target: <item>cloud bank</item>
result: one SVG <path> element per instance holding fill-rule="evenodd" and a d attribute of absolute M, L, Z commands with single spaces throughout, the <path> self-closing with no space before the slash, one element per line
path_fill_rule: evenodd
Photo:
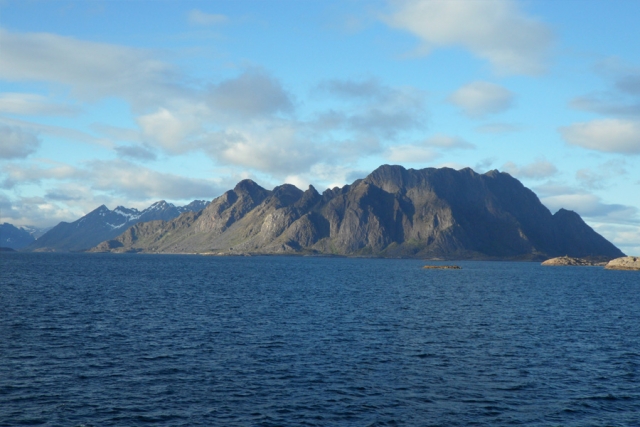
<path fill-rule="evenodd" d="M 422 51 L 427 52 L 440 47 L 463 47 L 478 57 L 489 61 L 497 72 L 503 74 L 519 74 L 536 75 L 545 71 L 547 58 L 554 37 L 549 28 L 537 20 L 527 15 L 520 9 L 515 1 L 509 0 L 456 1 L 446 0 L 400 0 L 391 2 L 394 12 L 384 20 L 393 27 L 410 32 L 422 41 Z"/>
<path fill-rule="evenodd" d="M 609 153 L 640 154 L 640 122 L 620 119 L 599 119 L 587 122 L 575 123 L 571 125 L 559 128 L 560 133 L 567 143 L 589 149 Z"/>
<path fill-rule="evenodd" d="M 501 86 L 491 83 L 482 81 L 478 81 L 465 85 L 457 90 L 449 96 L 448 101 L 458 107 L 468 116 L 474 118 L 480 118 L 492 114 L 500 113 L 509 109 L 513 104 L 515 96 L 511 91 Z"/>
<path fill-rule="evenodd" d="M 187 18 L 190 24 L 194 25 L 209 26 L 223 24 L 228 22 L 228 17 L 222 14 L 213 14 L 204 12 L 197 9 L 193 9 L 187 13 Z"/>
<path fill-rule="evenodd" d="M 502 170 L 518 178 L 526 178 L 536 180 L 548 178 L 558 173 L 557 169 L 554 165 L 543 158 L 540 158 L 527 165 L 519 166 L 512 162 L 507 162 L 502 166 Z"/>
<path fill-rule="evenodd" d="M 24 158 L 36 151 L 40 145 L 40 141 L 37 136 L 16 126 L 4 126 L 0 125 L 0 159 L 11 159 Z"/>

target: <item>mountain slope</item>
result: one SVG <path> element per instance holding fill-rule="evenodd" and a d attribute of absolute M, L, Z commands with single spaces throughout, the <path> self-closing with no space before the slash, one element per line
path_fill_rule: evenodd
<path fill-rule="evenodd" d="M 27 230 L 23 228 L 19 228 L 9 223 L 0 224 L 0 247 L 15 249 L 20 249 L 27 246 L 35 241 L 35 237 Z"/>
<path fill-rule="evenodd" d="M 185 206 L 178 207 L 163 200 L 155 203 L 146 209 L 142 211 L 136 209 L 119 206 L 112 210 L 103 205 L 78 220 L 71 223 L 61 222 L 24 249 L 31 251 L 76 251 L 88 249 L 105 240 L 111 239 L 121 234 L 131 226 L 139 222 L 145 222 L 155 220 L 161 220 L 168 221 L 184 213 L 202 209 L 207 206 L 208 202 L 196 200 Z"/>
<path fill-rule="evenodd" d="M 329 189 L 320 195 L 312 186 L 304 192 L 287 183 L 269 192 L 248 179 L 241 182 L 235 188 L 216 199 L 204 210 L 196 214 L 186 213 L 173 220 L 137 224 L 115 239 L 101 244 L 93 251 L 108 251 L 248 253 L 306 253 L 400 257 L 432 257 L 468 259 L 540 259 L 558 255 L 617 257 L 623 255 L 616 247 L 594 231 L 575 213 L 562 210 L 553 215 L 539 200 L 534 193 L 508 174 L 494 171 L 481 175 L 467 168 L 457 171 L 449 168 L 416 170 L 395 166 L 383 165 L 366 177 L 342 188 Z"/>

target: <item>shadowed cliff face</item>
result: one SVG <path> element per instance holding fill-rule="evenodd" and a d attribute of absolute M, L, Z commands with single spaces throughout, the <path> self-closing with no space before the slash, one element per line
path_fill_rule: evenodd
<path fill-rule="evenodd" d="M 563 210 L 553 215 L 540 202 L 536 195 L 508 174 L 494 171 L 481 175 L 467 168 L 459 171 L 447 168 L 414 170 L 396 166 L 383 165 L 365 178 L 345 187 L 326 190 L 321 196 L 312 186 L 304 192 L 287 183 L 269 192 L 250 180 L 244 180 L 231 190 L 211 202 L 207 208 L 198 213 L 186 213 L 171 221 L 157 221 L 137 224 L 116 239 L 102 243 L 93 251 L 196 252 L 233 253 L 305 253 L 399 257 L 431 257 L 469 259 L 538 259 L 561 255 L 615 257 L 623 255 L 618 249 L 584 223 L 576 213 Z"/>

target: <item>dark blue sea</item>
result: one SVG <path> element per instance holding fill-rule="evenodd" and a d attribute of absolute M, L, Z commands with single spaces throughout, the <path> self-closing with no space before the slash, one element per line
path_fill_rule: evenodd
<path fill-rule="evenodd" d="M 403 260 L 291 257 L 219 257 L 154 255 L 64 254 L 1 253 L 0 257 L 0 425 L 95 426 L 640 426 L 640 273 L 589 267 L 543 267 L 536 263 L 500 262 L 458 262 L 462 270 L 423 270 L 424 260 Z"/>

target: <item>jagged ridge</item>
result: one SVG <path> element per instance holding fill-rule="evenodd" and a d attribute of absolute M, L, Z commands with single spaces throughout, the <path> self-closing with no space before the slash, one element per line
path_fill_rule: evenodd
<path fill-rule="evenodd" d="M 481 175 L 468 168 L 457 171 L 450 168 L 413 170 L 397 166 L 383 165 L 366 177 L 342 188 L 329 189 L 320 194 L 311 186 L 304 192 L 286 183 L 270 192 L 250 180 L 241 181 L 236 187 L 211 202 L 207 208 L 197 213 L 186 213 L 173 220 L 137 224 L 115 239 L 100 244 L 93 251 L 124 251 L 188 253 L 304 253 L 398 257 L 414 257 L 472 259 L 545 259 L 552 256 L 567 255 L 577 257 L 592 256 L 619 257 L 622 252 L 588 226 L 576 213 L 562 210 L 553 215 L 541 203 L 534 193 L 508 174 L 494 171 Z"/>

